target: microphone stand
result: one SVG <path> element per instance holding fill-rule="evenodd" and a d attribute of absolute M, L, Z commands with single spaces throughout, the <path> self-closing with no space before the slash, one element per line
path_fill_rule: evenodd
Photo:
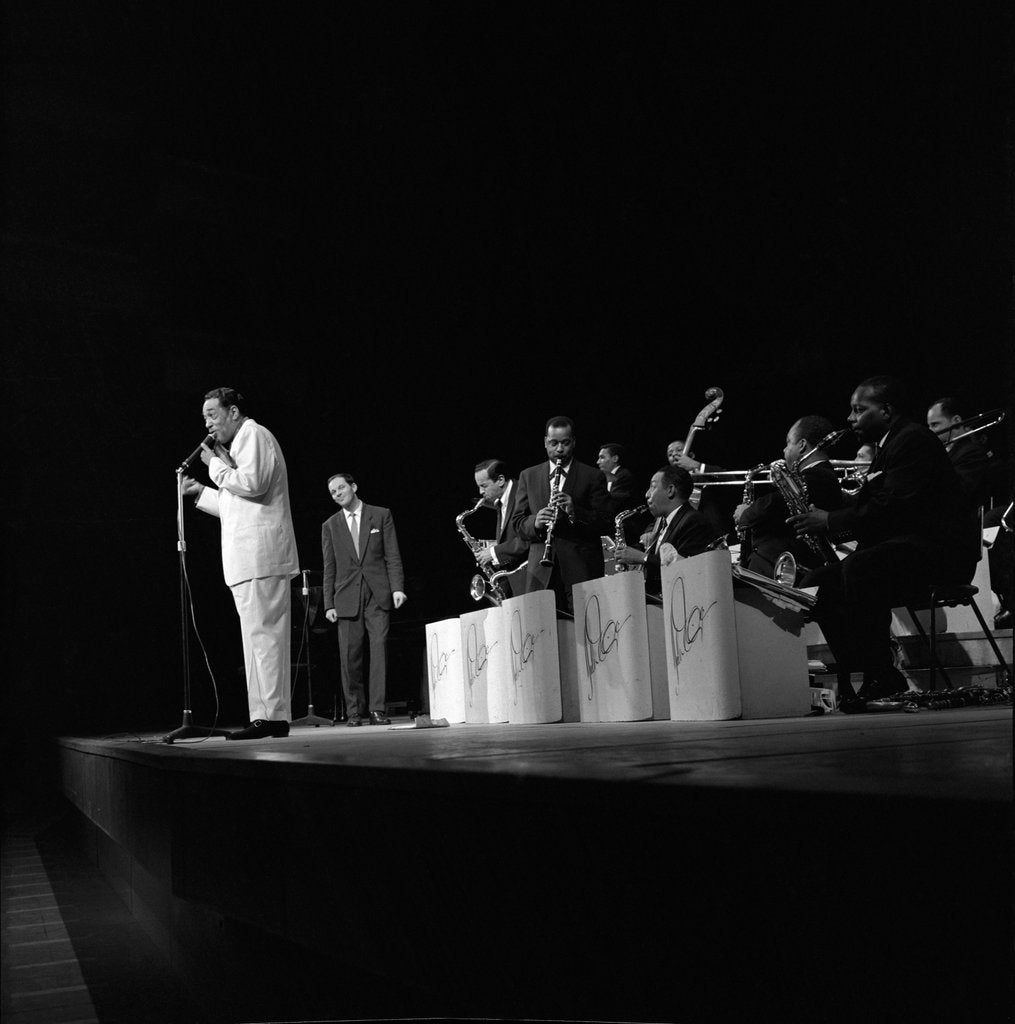
<path fill-rule="evenodd" d="M 231 730 L 220 728 L 194 726 L 191 707 L 189 648 L 189 611 L 190 605 L 186 575 L 186 547 L 184 527 L 183 488 L 183 475 L 194 456 L 192 456 L 177 469 L 177 508 L 180 605 L 181 639 L 183 679 L 183 709 L 181 726 L 163 737 L 163 742 L 170 744 L 181 739 L 213 736 L 228 736 Z"/>
<path fill-rule="evenodd" d="M 334 726 L 333 721 L 315 714 L 312 694 L 311 675 L 311 668 L 312 654 L 310 644 L 310 633 L 308 629 L 311 608 L 310 593 L 307 577 L 307 570 L 303 570 L 302 575 L 303 582 L 302 590 L 305 606 L 305 611 L 303 629 L 303 641 L 306 652 L 307 664 L 308 707 L 306 716 L 291 722 L 291 727 L 318 727 L 323 725 Z"/>

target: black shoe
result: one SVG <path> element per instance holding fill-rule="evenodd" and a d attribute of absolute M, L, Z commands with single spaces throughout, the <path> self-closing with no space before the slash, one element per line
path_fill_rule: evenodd
<path fill-rule="evenodd" d="M 279 738 L 289 736 L 289 721 L 276 721 L 256 720 L 247 727 L 227 735 L 227 740 L 244 740 L 266 738 L 270 737 Z"/>
<path fill-rule="evenodd" d="M 391 720 L 383 712 L 375 711 L 371 711 L 369 715 L 369 724 L 374 725 L 391 725 Z"/>
<path fill-rule="evenodd" d="M 838 710 L 843 713 L 848 714 L 865 713 L 868 709 L 867 704 L 867 700 L 859 696 L 844 696 L 839 699 L 838 706 Z"/>
<path fill-rule="evenodd" d="M 365 724 L 365 720 L 358 714 L 351 714 L 346 721 L 346 726 L 351 727 L 357 727 Z"/>
<path fill-rule="evenodd" d="M 864 682 L 857 696 L 869 700 L 882 699 L 907 692 L 908 685 L 904 676 L 897 668 L 892 667 L 880 670 L 876 673 L 864 673 Z"/>

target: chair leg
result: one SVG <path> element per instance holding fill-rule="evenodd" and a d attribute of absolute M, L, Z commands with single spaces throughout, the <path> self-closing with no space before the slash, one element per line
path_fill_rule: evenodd
<path fill-rule="evenodd" d="M 929 609 L 931 630 L 929 637 L 918 617 L 917 612 L 911 607 L 907 606 L 907 610 L 925 646 L 929 649 L 930 657 L 930 665 L 928 681 L 928 690 L 935 690 L 937 672 L 940 671 L 946 688 L 952 689 L 950 677 L 938 657 L 936 651 L 936 617 L 932 591 L 932 598 Z"/>
<path fill-rule="evenodd" d="M 930 679 L 929 690 L 936 690 L 936 668 L 938 663 L 938 659 L 936 651 L 936 596 L 932 590 L 930 606 L 930 656 L 931 660 Z"/>
<path fill-rule="evenodd" d="M 999 666 L 1002 670 L 1001 685 L 1002 688 L 1010 685 L 1010 670 L 991 631 L 988 627 L 982 614 L 974 599 L 969 601 L 970 605 L 983 630 L 984 635 L 992 648 L 994 654 Z"/>

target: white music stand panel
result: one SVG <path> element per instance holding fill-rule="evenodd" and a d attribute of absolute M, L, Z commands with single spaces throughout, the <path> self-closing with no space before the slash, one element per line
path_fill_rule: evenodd
<path fill-rule="evenodd" d="M 685 559 L 679 559 L 662 568 L 663 618 L 667 664 L 670 717 L 676 721 L 715 721 L 739 718 L 742 712 L 731 570 L 728 552 L 717 550 Z"/>
<path fill-rule="evenodd" d="M 507 656 L 507 620 L 502 608 L 493 606 L 479 609 L 461 616 L 461 644 L 464 661 L 465 687 L 465 721 L 470 724 L 498 723 L 508 721 L 507 700 L 509 673 L 509 660 Z"/>
<path fill-rule="evenodd" d="M 803 633 L 803 615 L 797 606 L 748 585 L 738 585 L 733 588 L 741 702 L 743 720 L 804 715 L 810 707 L 810 690 L 807 649 Z"/>
<path fill-rule="evenodd" d="M 450 723 L 465 723 L 465 683 L 461 625 L 458 617 L 427 624 L 426 628 L 429 698 L 431 719 L 444 718 Z"/>
<path fill-rule="evenodd" d="M 542 590 L 505 600 L 501 606 L 507 618 L 509 670 L 508 695 L 508 721 L 513 724 L 542 724 L 561 721 L 563 712 L 560 670 L 560 655 L 555 596 L 552 591 Z"/>
<path fill-rule="evenodd" d="M 573 591 L 576 616 L 574 636 L 574 663 L 577 674 L 580 717 L 584 722 L 614 722 L 647 720 L 653 717 L 651 668 L 648 650 L 648 632 L 643 574 L 635 572 L 625 572 L 574 585 Z"/>

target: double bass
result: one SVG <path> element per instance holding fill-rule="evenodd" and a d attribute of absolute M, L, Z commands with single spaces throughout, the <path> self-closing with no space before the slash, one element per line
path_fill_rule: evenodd
<path fill-rule="evenodd" d="M 698 413 L 691 425 L 685 438 L 683 454 L 689 458 L 694 458 L 691 446 L 698 431 L 709 429 L 712 424 L 718 421 L 724 397 L 722 389 L 718 387 L 709 387 L 704 394 L 708 402 Z M 699 507 L 702 492 L 700 486 L 694 486 L 690 501 L 695 510 Z M 717 546 L 722 537 L 714 542 Z"/>
<path fill-rule="evenodd" d="M 719 418 L 724 397 L 723 391 L 717 387 L 711 387 L 705 391 L 705 398 L 709 401 L 699 412 L 692 423 L 685 438 L 683 455 L 693 459 L 692 444 L 696 434 L 700 431 L 708 428 Z"/>

